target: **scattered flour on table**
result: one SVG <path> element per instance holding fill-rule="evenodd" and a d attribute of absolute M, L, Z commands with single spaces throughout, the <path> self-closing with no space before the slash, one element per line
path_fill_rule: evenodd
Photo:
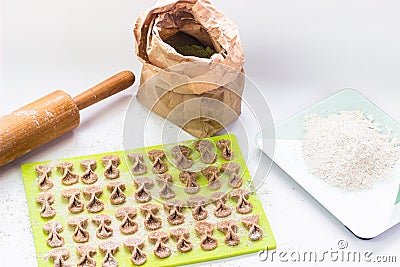
<path fill-rule="evenodd" d="M 354 191 L 372 188 L 375 183 L 382 180 L 393 169 L 400 158 L 400 150 L 398 146 L 398 140 L 392 136 L 390 130 L 386 129 L 386 133 L 382 133 L 382 128 L 374 122 L 372 116 L 365 116 L 361 111 L 356 110 L 352 111 L 344 111 L 338 114 L 332 114 L 325 117 L 321 117 L 315 114 L 308 114 L 305 118 L 305 129 L 306 133 L 303 142 L 303 152 L 306 163 L 311 173 L 333 186 L 350 191 Z"/>

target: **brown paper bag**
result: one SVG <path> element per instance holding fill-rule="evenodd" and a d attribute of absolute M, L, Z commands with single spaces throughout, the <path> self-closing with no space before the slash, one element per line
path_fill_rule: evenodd
<path fill-rule="evenodd" d="M 244 54 L 236 25 L 219 11 L 207 0 L 160 0 L 151 8 L 143 12 L 137 20 L 134 31 L 136 53 L 143 65 L 137 97 L 139 101 L 154 112 L 173 122 L 191 134 L 199 138 L 212 136 L 238 117 L 241 112 L 241 98 L 244 86 Z M 180 49 L 193 48 L 201 49 L 201 56 L 186 55 L 176 52 Z M 204 55 L 205 51 L 212 51 L 210 57 Z M 177 45 L 183 39 L 183 47 Z"/>

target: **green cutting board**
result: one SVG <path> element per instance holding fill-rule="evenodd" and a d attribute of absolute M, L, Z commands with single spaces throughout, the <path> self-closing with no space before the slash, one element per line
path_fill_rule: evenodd
<path fill-rule="evenodd" d="M 71 214 L 67 208 L 67 200 L 62 197 L 60 192 L 67 188 L 82 188 L 86 186 L 80 182 L 70 186 L 61 185 L 61 174 L 55 167 L 59 161 L 67 161 L 74 164 L 73 172 L 79 174 L 83 173 L 79 163 L 83 159 L 95 159 L 98 167 L 95 171 L 99 178 L 95 185 L 103 187 L 103 193 L 100 198 L 105 204 L 105 208 L 101 213 L 109 215 L 112 219 L 111 225 L 114 229 L 114 235 L 107 240 L 115 240 L 121 244 L 115 256 L 121 266 L 133 266 L 130 260 L 130 253 L 123 245 L 123 240 L 130 236 L 140 237 L 145 240 L 145 246 L 143 250 L 147 255 L 147 261 L 143 266 L 173 266 L 196 263 L 257 252 L 261 250 L 276 248 L 276 243 L 261 203 L 256 193 L 250 195 L 249 200 L 253 205 L 253 210 L 251 214 L 260 214 L 259 224 L 264 232 L 264 236 L 261 240 L 253 242 L 248 237 L 248 231 L 240 222 L 240 218 L 247 216 L 236 213 L 235 209 L 236 203 L 228 197 L 227 205 L 231 207 L 233 212 L 227 219 L 232 219 L 238 221 L 239 227 L 238 233 L 241 237 L 239 246 L 231 247 L 223 242 L 225 235 L 215 228 L 213 236 L 218 239 L 218 247 L 211 251 L 205 251 L 200 248 L 199 243 L 200 239 L 196 234 L 193 227 L 195 222 L 188 207 L 184 210 L 185 222 L 180 226 L 189 228 L 190 234 L 190 239 L 194 245 L 193 250 L 187 253 L 181 253 L 176 250 L 176 242 L 170 238 L 167 243 L 173 252 L 170 257 L 163 259 L 156 258 L 153 253 L 154 246 L 147 239 L 148 232 L 143 225 L 143 217 L 139 210 L 140 204 L 136 203 L 133 194 L 136 188 L 133 182 L 133 177 L 130 172 L 131 162 L 126 159 L 126 154 L 134 152 L 143 153 L 149 171 L 142 176 L 155 177 L 151 170 L 150 162 L 146 155 L 146 151 L 153 149 L 167 149 L 176 144 L 171 144 L 123 151 L 84 156 L 51 161 L 30 163 L 22 165 L 22 172 L 37 256 L 38 266 L 54 266 L 48 259 L 48 254 L 52 249 L 46 245 L 47 234 L 41 229 L 47 221 L 54 220 L 60 222 L 64 228 L 60 235 L 64 237 L 65 243 L 64 247 L 70 251 L 69 262 L 76 264 L 79 257 L 75 248 L 78 244 L 72 240 L 73 229 L 68 226 L 67 221 L 71 216 L 84 216 L 89 218 L 88 227 L 90 238 L 87 244 L 95 244 L 96 246 L 103 241 L 95 236 L 96 227 L 90 220 L 95 214 L 84 211 L 76 215 Z M 40 192 L 37 183 L 37 175 L 34 167 L 40 164 L 50 164 L 54 167 L 50 178 L 54 184 L 53 188 L 49 190 L 55 197 L 55 201 L 52 207 L 56 208 L 56 216 L 52 219 L 44 219 L 40 217 L 40 205 L 36 203 L 36 198 Z M 115 210 L 122 205 L 131 205 L 139 211 L 135 219 L 139 226 L 139 230 L 132 235 L 122 235 L 118 228 L 120 221 L 114 217 Z M 232 161 L 239 164 L 243 173 L 243 187 L 251 188 L 252 181 L 236 138 L 233 134 L 209 138 L 209 140 L 215 142 L 220 139 L 231 139 L 231 147 L 235 154 Z M 121 164 L 119 165 L 120 177 L 114 180 L 105 179 L 103 174 L 104 168 L 101 162 L 101 157 L 110 154 L 117 154 L 121 159 Z M 126 203 L 121 205 L 112 205 L 109 200 L 110 193 L 106 188 L 107 182 L 116 181 L 125 181 L 126 187 L 125 193 L 127 197 Z M 157 204 L 160 208 L 158 215 L 163 219 L 163 226 L 160 230 L 168 232 L 172 228 L 166 220 L 166 212 L 159 201 L 153 197 L 152 203 Z M 206 207 L 209 215 L 205 221 L 216 223 L 225 218 L 215 218 L 213 211 L 215 207 L 212 203 Z M 179 171 L 168 162 L 169 168 L 168 172 L 172 175 L 174 184 L 181 184 L 178 177 Z M 201 173 L 198 182 L 202 187 L 198 195 L 209 192 L 206 179 Z M 197 159 L 200 155 L 193 147 L 193 141 L 179 142 L 193 149 L 191 159 Z M 95 258 L 97 266 L 101 266 L 103 255 L 98 248 Z M 223 186 L 220 191 L 228 188 L 227 183 L 228 178 L 225 174 L 220 177 Z M 214 165 L 219 166 L 226 162 L 218 150 L 218 159 Z M 177 192 L 176 199 L 184 193 Z M 82 199 L 86 205 L 87 200 L 81 195 Z"/>

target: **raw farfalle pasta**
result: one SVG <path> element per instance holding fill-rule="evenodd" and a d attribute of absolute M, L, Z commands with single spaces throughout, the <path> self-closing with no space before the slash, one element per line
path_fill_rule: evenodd
<path fill-rule="evenodd" d="M 165 199 L 170 199 L 174 197 L 175 197 L 175 193 L 173 189 L 171 189 L 172 185 L 171 183 L 165 182 L 161 189 L 159 193 L 160 198 Z"/>
<path fill-rule="evenodd" d="M 184 145 L 176 145 L 178 146 L 174 146 L 171 150 L 171 155 L 172 153 L 175 157 L 175 154 L 180 154 L 187 158 L 191 155 L 192 151 L 190 148 Z"/>
<path fill-rule="evenodd" d="M 227 200 L 227 196 L 225 193 L 221 192 L 216 192 L 210 195 L 210 200 L 214 203 L 216 207 L 214 211 L 214 216 L 218 218 L 222 218 L 230 216 L 232 212 L 232 209 L 225 204 Z"/>
<path fill-rule="evenodd" d="M 115 179 L 119 177 L 120 173 L 118 167 L 120 163 L 120 158 L 116 155 L 109 155 L 102 157 L 101 160 L 103 164 L 104 168 L 104 176 L 109 179 Z"/>
<path fill-rule="evenodd" d="M 93 257 L 97 252 L 97 250 L 95 246 L 93 245 L 79 245 L 81 246 L 77 246 L 76 249 L 80 257 L 77 264 L 77 267 L 94 267 L 96 266 L 96 262 Z"/>
<path fill-rule="evenodd" d="M 197 184 L 198 174 L 199 173 L 187 171 L 181 171 L 179 175 L 179 180 L 180 178 L 181 182 L 185 183 L 185 186 L 184 191 L 188 194 L 195 194 L 199 192 L 200 191 L 200 187 L 198 183 Z"/>
<path fill-rule="evenodd" d="M 88 159 L 86 160 L 82 160 L 80 163 L 81 166 L 84 171 L 84 172 L 80 177 L 81 181 L 85 184 L 91 184 L 95 183 L 98 179 L 98 177 L 96 173 L 93 171 L 97 168 L 97 164 L 95 160 Z"/>
<path fill-rule="evenodd" d="M 168 165 L 163 160 L 165 157 L 165 153 L 163 150 L 159 150 L 153 149 L 155 150 L 152 150 L 147 153 L 149 158 L 152 162 L 153 163 L 153 167 L 152 169 L 154 173 L 159 174 L 165 173 L 168 169 Z"/>
<path fill-rule="evenodd" d="M 83 202 L 81 201 L 80 196 L 81 194 L 80 189 L 76 188 L 70 188 L 62 191 L 61 194 L 64 198 L 68 199 L 68 210 L 72 213 L 78 213 L 82 212 L 85 206 Z"/>
<path fill-rule="evenodd" d="M 68 220 L 68 225 L 74 228 L 72 239 L 77 243 L 83 243 L 88 242 L 88 241 L 90 237 L 89 231 L 85 228 L 87 228 L 88 218 L 84 217 L 76 216 L 77 217 L 73 217 Z"/>
<path fill-rule="evenodd" d="M 249 192 L 247 190 L 243 189 L 235 189 L 230 192 L 230 197 L 236 201 L 237 203 L 236 207 L 236 211 L 241 214 L 246 214 L 251 212 L 253 207 L 253 205 L 248 200 L 249 196 Z"/>
<path fill-rule="evenodd" d="M 170 256 L 172 251 L 171 250 L 165 243 L 168 241 L 169 237 L 168 233 L 167 233 L 163 231 L 153 231 L 155 232 L 151 232 L 148 234 L 148 238 L 151 243 L 155 245 L 154 247 L 154 251 L 153 251 L 155 256 L 161 259 L 166 258 Z"/>
<path fill-rule="evenodd" d="M 205 175 L 208 180 L 208 187 L 212 190 L 217 190 L 221 188 L 221 181 L 219 180 L 219 176 L 220 170 L 218 167 L 214 166 L 208 166 L 208 167 L 202 170 L 203 175 Z"/>
<path fill-rule="evenodd" d="M 175 192 L 172 188 L 172 176 L 168 173 L 163 173 L 165 174 L 160 174 L 156 176 L 156 180 L 159 185 L 160 186 L 161 186 L 159 193 L 160 198 L 165 199 L 170 199 L 176 196 Z"/>
<path fill-rule="evenodd" d="M 235 174 L 239 173 L 240 167 L 240 165 L 234 162 L 228 162 L 226 163 L 225 163 L 221 165 L 221 169 L 222 171 L 228 173 L 226 174 L 237 173 Z"/>
<path fill-rule="evenodd" d="M 53 183 L 50 179 L 50 176 L 52 172 L 52 169 L 50 165 L 37 165 L 35 168 L 36 172 L 38 176 L 38 185 L 40 190 L 45 191 L 46 191 L 52 188 L 54 184 Z"/>
<path fill-rule="evenodd" d="M 239 175 L 235 173 L 231 173 L 229 176 L 229 180 L 228 182 L 229 186 L 231 186 L 233 188 L 239 188 L 241 187 L 243 183 L 243 179 Z"/>
<path fill-rule="evenodd" d="M 43 227 L 43 230 L 48 236 L 46 241 L 48 246 L 52 248 L 60 247 L 64 245 L 64 239 L 60 234 L 63 230 L 62 226 L 59 222 L 55 221 L 50 221 L 46 223 L 45 223 Z"/>
<path fill-rule="evenodd" d="M 137 232 L 138 228 L 138 224 L 134 220 L 135 215 L 136 217 L 137 211 L 134 207 L 128 206 L 118 208 L 115 212 L 115 217 L 122 221 L 119 227 L 121 233 L 128 235 Z"/>
<path fill-rule="evenodd" d="M 73 266 L 71 264 L 67 262 L 67 260 L 70 256 L 70 251 L 64 248 L 56 248 L 52 250 L 51 250 L 49 254 L 49 258 L 55 264 L 52 266 L 57 267 L 69 267 Z"/>
<path fill-rule="evenodd" d="M 241 187 L 243 182 L 242 176 L 241 178 L 239 175 L 240 165 L 234 162 L 228 162 L 230 163 L 225 163 L 221 165 L 221 170 L 227 174 L 229 175 L 229 179 L 228 183 L 230 187 L 237 188 Z"/>
<path fill-rule="evenodd" d="M 181 224 L 185 221 L 185 217 L 182 212 L 185 204 L 183 201 L 177 199 L 173 199 L 168 201 L 164 203 L 164 207 L 167 212 L 168 212 L 167 221 L 172 225 L 177 225 Z"/>
<path fill-rule="evenodd" d="M 254 215 L 249 215 L 241 219 L 242 224 L 249 230 L 249 236 L 250 240 L 255 241 L 260 240 L 263 236 L 263 232 L 262 228 L 258 225 L 259 217 L 259 215 L 257 214 L 252 214 Z"/>
<path fill-rule="evenodd" d="M 270 234 L 267 222 L 258 198 L 247 188 L 242 187 L 242 183 L 250 184 L 251 180 L 235 138 L 229 146 L 230 137 L 220 136 L 196 141 L 185 141 L 178 144 L 164 145 L 165 150 L 150 148 L 148 159 L 145 148 L 132 150 L 134 154 L 127 155 L 127 161 L 123 160 L 124 151 L 55 161 L 57 165 L 30 163 L 22 173 L 30 173 L 31 179 L 26 188 L 33 185 L 32 197 L 27 194 L 31 214 L 35 215 L 33 223 L 39 223 L 41 228 L 33 228 L 35 242 L 38 246 L 38 266 L 73 267 L 103 266 L 107 267 L 126 266 L 147 266 L 181 265 L 191 260 L 195 262 L 200 259 L 209 260 L 214 259 L 216 255 L 222 258 L 242 253 L 248 253 L 268 247 L 273 248 L 273 237 L 267 238 Z M 224 160 L 215 143 L 222 147 L 237 148 L 238 152 L 232 161 Z M 37 179 L 42 174 L 44 183 L 53 182 L 55 186 L 47 192 L 36 187 Z M 169 171 L 158 173 L 163 167 L 163 163 L 167 164 Z M 105 177 L 119 172 L 119 178 Z M 148 171 L 153 166 L 158 172 Z M 52 167 L 56 168 L 55 173 L 51 173 Z M 102 165 L 96 169 L 96 163 Z"/>
<path fill-rule="evenodd" d="M 129 154 L 127 157 L 132 161 L 133 165 L 131 169 L 131 170 L 134 175 L 142 175 L 146 173 L 147 171 L 147 166 L 144 162 L 144 159 L 142 154 L 140 153 L 136 153 L 132 154 Z"/>
<path fill-rule="evenodd" d="M 152 231 L 155 230 L 160 229 L 162 226 L 162 221 L 160 217 L 156 216 L 157 212 L 158 214 L 159 209 L 157 205 L 150 203 L 148 203 L 141 206 L 140 209 L 143 215 L 145 216 L 144 223 L 145 228 Z"/>
<path fill-rule="evenodd" d="M 71 185 L 79 182 L 79 175 L 75 173 L 72 172 L 73 166 L 73 164 L 69 162 L 62 162 L 56 165 L 56 166 L 58 170 L 62 173 L 62 176 L 61 181 L 63 185 Z"/>
<path fill-rule="evenodd" d="M 145 245 L 144 240 L 138 238 L 132 237 L 130 237 L 124 241 L 124 245 L 131 253 L 131 257 L 130 257 L 132 264 L 138 266 L 142 265 L 146 262 L 147 258 L 147 257 L 146 253 L 142 251 Z"/>
<path fill-rule="evenodd" d="M 194 226 L 196 232 L 200 237 L 200 247 L 204 250 L 208 251 L 213 250 L 218 246 L 218 240 L 212 236 L 214 231 L 214 226 L 212 223 L 204 221 L 199 221 L 201 222 L 196 222 Z"/>
<path fill-rule="evenodd" d="M 56 214 L 56 210 L 51 206 L 54 202 L 54 198 L 53 194 L 45 192 L 43 192 L 39 194 L 36 200 L 41 206 L 40 216 L 43 218 L 48 219 L 53 218 Z"/>
<path fill-rule="evenodd" d="M 213 143 L 211 141 L 207 140 L 199 140 L 195 142 L 194 141 L 194 145 L 195 149 L 199 151 L 201 155 L 200 156 L 201 163 L 202 162 L 206 164 L 210 164 L 214 163 L 217 159 L 217 153 L 215 152 L 215 148 Z"/>
<path fill-rule="evenodd" d="M 104 202 L 101 200 L 99 198 L 102 193 L 103 192 L 101 187 L 94 185 L 96 186 L 91 186 L 83 188 L 83 193 L 89 200 L 86 205 L 87 210 L 92 213 L 96 213 L 102 211 L 104 208 Z"/>
<path fill-rule="evenodd" d="M 101 239 L 105 239 L 111 237 L 113 233 L 113 229 L 111 226 L 112 219 L 107 215 L 105 214 L 97 214 L 99 215 L 95 215 L 92 219 L 92 222 L 98 226 L 98 227 L 96 230 L 96 236 Z"/>
<path fill-rule="evenodd" d="M 123 191 L 126 189 L 126 184 L 123 182 L 117 181 L 119 182 L 111 182 L 107 184 L 107 188 L 111 191 L 110 200 L 111 203 L 115 205 L 117 205 L 125 203 L 126 199 L 126 196 Z"/>
<path fill-rule="evenodd" d="M 178 251 L 185 253 L 191 251 L 193 247 L 193 244 L 189 239 L 190 236 L 189 231 L 187 228 L 179 227 L 177 228 L 175 228 L 170 231 L 171 237 L 177 242 L 176 247 Z"/>
<path fill-rule="evenodd" d="M 105 241 L 99 244 L 99 248 L 100 250 L 104 255 L 104 257 L 102 262 L 102 266 L 109 267 L 118 267 L 119 265 L 118 261 L 117 260 L 114 256 L 119 247 L 119 243 L 109 240 L 111 241 Z"/>
<path fill-rule="evenodd" d="M 189 157 L 192 152 L 192 151 L 189 147 L 182 145 L 177 145 L 179 146 L 174 146 L 171 150 L 171 154 L 172 154 L 175 160 L 176 167 L 180 169 L 188 169 L 193 166 L 193 162 Z"/>
<path fill-rule="evenodd" d="M 197 220 L 197 221 L 206 219 L 208 215 L 208 211 L 205 208 L 206 205 L 208 200 L 206 197 L 202 196 L 192 196 L 188 198 L 187 201 L 188 206 L 190 206 L 192 210 L 192 215 L 195 220 Z"/>
<path fill-rule="evenodd" d="M 234 152 L 231 150 L 230 146 L 231 142 L 230 140 L 222 139 L 216 142 L 217 147 L 221 150 L 221 154 L 224 159 L 228 161 L 232 160 L 234 156 Z"/>
<path fill-rule="evenodd" d="M 237 234 L 238 230 L 238 226 L 236 221 L 234 220 L 225 220 L 218 222 L 217 227 L 218 230 L 222 231 L 225 235 L 224 241 L 227 245 L 231 246 L 235 246 L 239 244 L 240 242 L 240 236 Z"/>
<path fill-rule="evenodd" d="M 165 181 L 166 181 L 170 183 L 174 182 L 173 181 L 172 175 L 169 173 L 165 173 L 163 174 L 159 174 L 156 176 L 156 180 L 159 185 L 163 185 Z"/>
<path fill-rule="evenodd" d="M 134 196 L 137 202 L 141 203 L 145 203 L 150 201 L 152 198 L 152 196 L 149 190 L 153 187 L 154 187 L 154 181 L 148 177 L 139 177 L 134 179 L 134 182 L 137 187 L 137 189 L 134 193 Z"/>

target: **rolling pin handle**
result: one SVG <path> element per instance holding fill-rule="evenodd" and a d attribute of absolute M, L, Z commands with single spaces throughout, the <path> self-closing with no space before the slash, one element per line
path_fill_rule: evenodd
<path fill-rule="evenodd" d="M 135 78 L 134 74 L 130 71 L 123 71 L 119 73 L 98 84 L 76 96 L 73 99 L 77 106 L 79 110 L 81 110 L 98 102 L 108 97 L 126 89 L 133 85 Z"/>

